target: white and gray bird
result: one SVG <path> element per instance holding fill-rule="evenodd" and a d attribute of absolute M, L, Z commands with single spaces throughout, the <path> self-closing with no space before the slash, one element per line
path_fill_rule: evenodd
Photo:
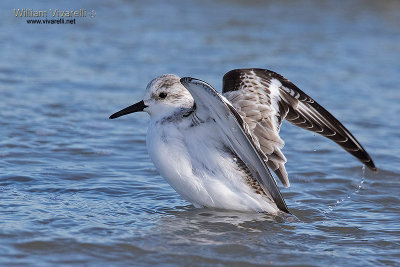
<path fill-rule="evenodd" d="M 285 144 L 279 135 L 282 120 L 286 119 L 291 123 L 304 129 L 318 133 L 334 141 L 371 169 L 376 170 L 374 163 L 368 154 L 348 130 L 331 114 L 287 79 L 276 73 L 265 69 L 237 69 L 226 73 L 223 78 L 222 95 L 206 82 L 197 79 L 186 77 L 181 79 L 174 74 L 166 74 L 154 79 L 149 83 L 143 100 L 110 116 L 111 119 L 134 112 L 145 111 L 150 115 L 150 124 L 148 129 L 146 142 L 149 155 L 160 174 L 182 197 L 197 207 L 209 207 L 236 210 L 246 210 L 273 213 L 283 212 L 290 213 L 282 196 L 276 182 L 269 169 L 273 171 L 285 188 L 290 186 L 285 166 L 286 159 L 281 150 Z"/>

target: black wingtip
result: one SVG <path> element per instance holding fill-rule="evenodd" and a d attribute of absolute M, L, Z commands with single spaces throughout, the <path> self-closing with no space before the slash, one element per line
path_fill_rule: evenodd
<path fill-rule="evenodd" d="M 378 170 L 375 165 L 373 161 L 372 162 L 372 158 L 370 161 L 365 163 L 366 166 L 371 170 L 375 172 L 379 171 Z"/>

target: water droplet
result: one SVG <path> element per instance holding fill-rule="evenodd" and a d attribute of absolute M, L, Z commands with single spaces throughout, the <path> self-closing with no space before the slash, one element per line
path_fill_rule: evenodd
<path fill-rule="evenodd" d="M 233 158 L 232 162 L 235 163 L 239 160 L 235 157 L 236 158 Z"/>

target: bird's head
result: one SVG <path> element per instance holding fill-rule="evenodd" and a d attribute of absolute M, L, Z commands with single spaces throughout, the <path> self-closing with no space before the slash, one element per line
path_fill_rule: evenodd
<path fill-rule="evenodd" d="M 170 115 L 182 108 L 188 108 L 192 107 L 194 102 L 192 97 L 188 90 L 182 85 L 178 76 L 173 74 L 164 74 L 152 80 L 147 86 L 144 98 L 143 100 L 111 115 L 109 119 L 113 119 L 128 114 L 141 111 L 145 111 L 153 118 L 162 118 Z"/>

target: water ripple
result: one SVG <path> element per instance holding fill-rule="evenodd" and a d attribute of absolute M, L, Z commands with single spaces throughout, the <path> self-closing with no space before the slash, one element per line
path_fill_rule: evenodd
<path fill-rule="evenodd" d="M 399 92 L 398 87 L 400 30 L 398 1 L 349 1 L 338 4 L 327 1 L 290 2 L 246 1 L 185 1 L 178 4 L 162 1 L 152 3 L 119 1 L 96 3 L 89 0 L 98 15 L 93 19 L 81 20 L 71 27 L 28 25 L 23 18 L 4 16 L 0 33 L 0 137 L 0 265 L 130 265 L 263 266 L 267 265 L 314 266 L 399 266 L 400 173 Z M 294 217 L 207 209 L 197 209 L 182 199 L 160 176 L 148 157 L 145 140 L 148 114 L 138 114 L 111 121 L 107 119 L 110 114 L 143 98 L 146 83 L 157 75 L 168 73 L 201 78 L 220 88 L 222 75 L 231 68 L 260 67 L 276 70 L 294 82 L 342 121 L 370 153 L 379 169 L 377 173 L 362 169 L 361 164 L 334 144 L 317 135 L 302 131 L 285 122 L 280 133 L 286 143 L 283 151 L 288 159 L 287 168 L 292 186 L 281 190 Z M 17 7 L 3 1 L 0 5 L 7 12 Z M 35 3 L 34 8 L 49 9 L 47 3 Z M 20 7 L 33 6 L 29 1 L 21 1 Z M 66 4 L 57 3 L 57 8 L 65 8 Z M 80 7 L 79 1 L 73 1 L 73 6 Z"/>

